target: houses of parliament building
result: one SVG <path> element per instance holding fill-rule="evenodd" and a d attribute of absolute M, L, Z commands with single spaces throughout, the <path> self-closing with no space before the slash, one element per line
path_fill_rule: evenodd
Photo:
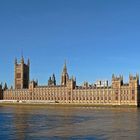
<path fill-rule="evenodd" d="M 38 81 L 30 81 L 30 60 L 26 63 L 24 62 L 24 58 L 22 57 L 19 63 L 16 58 L 15 60 L 14 75 L 14 88 L 12 88 L 8 89 L 6 85 L 3 88 L 1 84 L 0 87 L 0 95 L 1 100 L 7 101 L 28 102 L 39 102 L 59 104 L 76 104 L 81 105 L 79 104 L 92 105 L 122 105 L 139 106 L 140 100 L 140 96 L 139 75 L 134 76 L 130 75 L 129 76 L 129 83 L 124 83 L 123 80 L 123 76 L 118 77 L 114 75 L 112 75 L 112 80 L 111 84 L 108 84 L 108 81 L 98 81 L 94 84 L 90 85 L 86 82 L 81 86 L 77 86 L 76 82 L 76 78 L 72 77 L 70 79 L 67 69 L 66 62 L 64 65 L 61 76 L 61 81 L 60 85 L 56 85 L 56 79 L 54 74 L 50 77 L 48 81 L 48 85 L 42 86 L 43 85 L 38 85 Z"/>

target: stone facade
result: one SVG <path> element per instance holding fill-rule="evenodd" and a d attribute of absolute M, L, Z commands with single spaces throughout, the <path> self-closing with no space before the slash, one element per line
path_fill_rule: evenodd
<path fill-rule="evenodd" d="M 4 90 L 3 95 L 3 99 L 6 100 L 28 101 L 43 101 L 49 103 L 73 104 L 82 104 L 101 105 L 128 105 L 139 106 L 140 98 L 139 93 L 140 95 L 139 84 L 139 76 L 137 75 L 135 76 L 129 75 L 129 83 L 123 83 L 123 77 L 121 76 L 117 77 L 113 75 L 112 76 L 112 81 L 111 85 L 105 84 L 104 86 L 88 85 L 86 82 L 85 86 L 77 86 L 76 83 L 76 78 L 72 77 L 70 79 L 67 71 L 66 62 L 65 64 L 62 72 L 61 79 L 61 85 L 56 85 L 55 75 L 53 73 L 53 76 L 49 78 L 48 83 L 48 85 L 44 86 L 39 86 L 37 81 L 31 81 L 28 85 L 29 78 L 26 77 L 25 80 L 21 80 L 19 85 L 18 87 L 17 81 L 18 81 L 17 77 L 15 77 L 15 89 L 8 89 Z M 22 62 L 18 65 L 16 60 L 15 75 L 16 76 L 17 74 L 17 66 L 21 67 L 21 66 L 23 62 L 21 61 Z M 21 79 L 24 79 L 25 74 L 23 74 L 23 78 Z M 27 74 L 30 71 L 26 70 Z M 26 65 L 29 67 L 29 64 Z M 23 73 L 25 72 L 20 72 Z"/>

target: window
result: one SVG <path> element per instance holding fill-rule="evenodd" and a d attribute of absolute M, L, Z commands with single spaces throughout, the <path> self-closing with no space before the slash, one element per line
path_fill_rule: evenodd
<path fill-rule="evenodd" d="M 118 90 L 116 90 L 115 92 L 116 96 L 118 94 Z"/>
<path fill-rule="evenodd" d="M 132 100 L 135 100 L 135 96 L 132 96 Z"/>
<path fill-rule="evenodd" d="M 132 95 L 136 94 L 135 93 L 135 90 L 132 90 Z"/>
<path fill-rule="evenodd" d="M 17 78 L 21 78 L 21 73 L 17 73 L 16 76 Z"/>

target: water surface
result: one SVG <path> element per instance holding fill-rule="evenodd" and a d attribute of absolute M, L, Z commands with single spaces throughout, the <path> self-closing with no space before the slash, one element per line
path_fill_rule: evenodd
<path fill-rule="evenodd" d="M 26 139 L 32 140 L 30 139 L 36 140 L 41 139 L 39 140 L 54 139 L 62 139 L 66 140 L 72 139 L 72 140 L 76 139 L 85 140 L 83 139 L 94 140 L 119 140 L 117 139 L 124 140 L 140 140 L 140 109 L 136 108 L 107 108 L 99 107 L 101 108 L 91 107 L 58 107 L 36 106 L 8 106 L 0 105 L 0 140 L 11 139 L 11 140 L 15 139 L 20 140 Z"/>

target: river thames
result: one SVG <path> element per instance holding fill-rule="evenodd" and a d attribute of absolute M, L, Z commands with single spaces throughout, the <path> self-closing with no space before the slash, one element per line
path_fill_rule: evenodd
<path fill-rule="evenodd" d="M 32 140 L 44 140 L 49 139 L 56 140 L 54 139 L 63 140 L 72 139 L 72 140 L 76 139 L 85 140 L 85 139 L 90 140 L 130 140 L 140 140 L 140 109 L 136 108 L 118 108 L 90 107 L 59 107 L 51 106 L 53 107 L 41 106 L 27 106 L 15 105 L 11 106 L 11 105 L 5 106 L 7 105 L 0 105 L 0 139 L 3 140 L 9 139 L 14 140 L 12 139 L 22 140 L 27 139 Z"/>

